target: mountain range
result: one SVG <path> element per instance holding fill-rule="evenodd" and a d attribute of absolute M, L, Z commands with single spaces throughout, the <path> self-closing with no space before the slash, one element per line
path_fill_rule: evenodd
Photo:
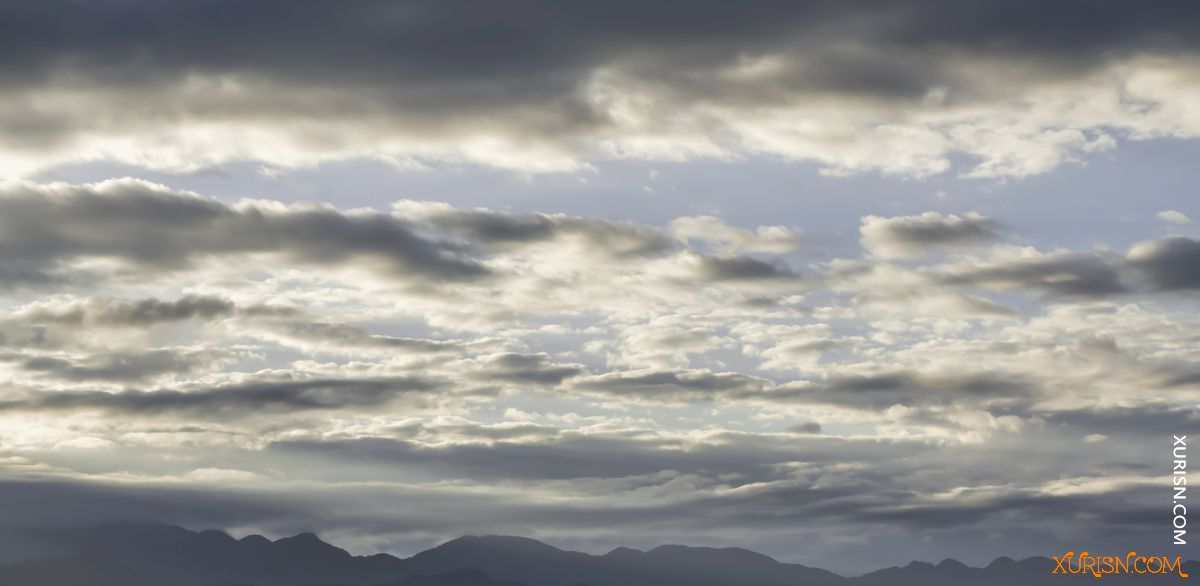
<path fill-rule="evenodd" d="M 776 561 L 770 557 L 744 549 L 667 545 L 644 551 L 620 547 L 600 556 L 563 550 L 532 539 L 506 536 L 465 536 L 404 559 L 385 554 L 355 556 L 308 533 L 273 541 L 255 534 L 238 540 L 221 531 L 194 531 L 166 524 L 108 524 L 81 530 L 8 530 L 0 534 L 0 586 L 949 586 L 967 585 L 1000 586 L 1097 582 L 1094 577 L 1053 575 L 1054 561 L 1039 557 L 1016 560 L 1001 557 L 981 569 L 948 559 L 936 564 L 916 562 L 849 578 L 822 569 Z M 1140 584 L 1179 578 L 1160 576 L 1105 576 L 1103 584 Z M 1185 571 L 1199 577 L 1196 561 L 1184 563 Z"/>

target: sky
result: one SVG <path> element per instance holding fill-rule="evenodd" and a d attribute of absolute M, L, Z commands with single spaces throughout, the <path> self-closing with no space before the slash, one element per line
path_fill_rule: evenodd
<path fill-rule="evenodd" d="M 1170 436 L 1199 431 L 1200 352 L 1200 7 L 1190 2 L 1033 1 L 789 2 L 282 1 L 8 0 L 0 3 L 0 512 L 6 526 L 76 526 L 133 519 L 279 536 L 310 530 L 356 553 L 409 553 L 464 534 L 515 534 L 589 552 L 672 543 L 746 547 L 789 561 L 854 573 L 918 559 L 978 562 L 1079 549 L 1197 554 L 1170 546 Z"/>

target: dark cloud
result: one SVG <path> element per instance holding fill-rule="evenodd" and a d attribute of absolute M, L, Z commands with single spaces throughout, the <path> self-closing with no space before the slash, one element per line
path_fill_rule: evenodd
<path fill-rule="evenodd" d="M 412 442 L 379 439 L 315 442 L 278 442 L 271 447 L 282 455 L 291 454 L 318 456 L 323 460 L 352 461 L 375 463 L 386 462 L 421 468 L 447 478 L 571 479 L 619 477 L 649 474 L 674 467 L 694 470 L 698 466 L 706 465 L 704 460 L 693 456 L 672 457 L 672 453 L 656 450 L 645 441 L 577 438 L 546 443 L 518 443 L 501 441 L 490 444 L 469 444 L 440 447 L 428 447 Z M 708 462 L 709 467 L 719 462 Z"/>
<path fill-rule="evenodd" d="M 999 236 L 1001 224 L 976 213 L 969 213 L 962 216 L 944 215 L 933 211 L 921 215 L 886 218 L 871 215 L 863 218 L 860 230 L 864 246 L 876 254 L 885 258 L 911 256 L 934 250 L 959 247 L 995 239 Z"/>
<path fill-rule="evenodd" d="M 1128 256 L 1128 262 L 1136 269 L 1142 272 L 1153 289 L 1161 291 L 1176 291 L 1200 289 L 1200 241 L 1184 237 L 1170 237 L 1156 241 L 1140 243 L 1133 248 Z"/>
<path fill-rule="evenodd" d="M 47 326 L 64 328 L 64 332 L 76 328 L 84 332 L 91 328 L 116 327 L 143 328 L 186 320 L 203 321 L 237 317 L 241 327 L 261 328 L 294 341 L 322 346 L 325 350 L 352 352 L 365 349 L 418 354 L 435 354 L 462 351 L 466 345 L 460 341 L 397 337 L 371 333 L 353 325 L 315 321 L 300 310 L 292 307 L 254 304 L 240 306 L 227 299 L 214 296 L 186 295 L 177 300 L 163 300 L 152 298 L 132 301 L 95 297 L 67 303 L 45 303 L 14 315 L 14 323 L 35 327 Z"/>
<path fill-rule="evenodd" d="M 902 455 L 910 456 L 928 449 L 916 443 L 884 443 L 823 436 L 800 438 L 791 435 L 765 436 L 729 433 L 712 437 L 711 441 L 689 445 L 677 439 L 640 434 L 636 437 L 592 436 L 570 431 L 542 435 L 539 441 L 508 441 L 504 438 L 482 444 L 479 439 L 491 439 L 495 428 L 460 430 L 438 427 L 437 432 L 468 431 L 473 442 L 447 442 L 436 446 L 412 441 L 381 438 L 337 441 L 280 441 L 269 448 L 280 455 L 318 457 L 321 467 L 338 466 L 337 462 L 352 462 L 405 464 L 407 473 L 420 469 L 436 478 L 509 479 L 562 479 L 621 478 L 650 475 L 666 471 L 675 474 L 738 475 L 741 482 L 775 480 L 784 475 L 778 466 L 787 462 L 829 463 L 839 461 L 879 461 Z"/>
<path fill-rule="evenodd" d="M 471 240 L 499 243 L 521 243 L 550 240 L 556 235 L 557 229 L 555 221 L 549 216 L 538 214 L 515 216 L 494 212 L 479 210 L 440 210 L 424 219 L 440 229 L 461 235 Z"/>
<path fill-rule="evenodd" d="M 1192 371 L 1187 372 L 1183 372 L 1171 375 L 1164 381 L 1163 385 L 1170 387 L 1183 387 L 1195 385 L 1200 385 L 1200 372 Z"/>
<path fill-rule="evenodd" d="M 27 398 L 0 402 L 0 410 L 39 411 L 98 410 L 121 415 L 165 415 L 203 417 L 255 417 L 270 413 L 290 413 L 311 410 L 326 410 L 381 407 L 408 394 L 423 394 L 438 388 L 437 381 L 415 377 L 397 377 L 373 379 L 324 379 L 251 382 L 185 391 L 172 390 L 104 392 L 100 391 L 62 391 L 37 393 Z"/>
<path fill-rule="evenodd" d="M 158 349 L 139 352 L 111 352 L 94 354 L 81 358 L 66 358 L 54 356 L 40 356 L 27 358 L 19 365 L 26 371 L 42 376 L 74 382 L 100 381 L 134 383 L 169 374 L 184 375 L 199 371 L 208 371 L 219 361 L 230 356 L 227 352 L 219 350 Z"/>
<path fill-rule="evenodd" d="M 63 285 L 70 282 L 71 278 L 43 265 L 36 260 L 15 258 L 0 259 L 0 288 L 9 290 L 24 286 L 48 286 Z"/>
<path fill-rule="evenodd" d="M 1042 413 L 1040 417 L 1053 424 L 1064 424 L 1076 429 L 1082 434 L 1087 433 L 1120 436 L 1138 435 L 1156 437 L 1168 431 L 1195 429 L 1200 422 L 1200 412 L 1195 408 L 1182 408 L 1178 406 L 1161 404 L 1151 404 L 1134 407 L 1113 407 L 1065 410 Z"/>
<path fill-rule="evenodd" d="M 1014 288 L 1041 291 L 1053 297 L 1099 297 L 1125 293 L 1129 291 L 1113 262 L 1101 255 L 1082 253 L 1064 253 L 1001 262 L 963 269 L 955 269 L 938 277 L 944 284 L 963 285 L 1002 289 Z"/>
<path fill-rule="evenodd" d="M 1115 1 L 1056 4 L 1052 9 L 1031 0 L 977 2 L 969 11 L 949 0 L 925 0 L 903 4 L 769 1 L 750 9 L 721 2 L 670 0 L 650 6 L 630 1 L 548 4 L 527 0 L 497 4 L 472 0 L 450 4 L 425 0 L 396 5 L 270 0 L 249 7 L 231 0 L 186 0 L 157 4 L 129 1 L 99 4 L 52 0 L 6 4 L 0 36 L 0 84 L 13 96 L 0 112 L 0 124 L 7 147 L 27 153 L 69 142 L 74 135 L 195 122 L 275 124 L 293 148 L 336 148 L 355 139 L 319 126 L 354 123 L 356 132 L 373 137 L 363 154 L 399 135 L 421 145 L 422 140 L 502 135 L 511 143 L 573 156 L 638 150 L 620 144 L 625 123 L 610 94 L 593 87 L 607 75 L 619 75 L 671 112 L 714 106 L 707 111 L 784 108 L 806 98 L 844 97 L 843 104 L 888 101 L 917 107 L 932 89 L 947 89 L 951 106 L 999 100 L 1033 84 L 1083 76 L 1112 60 L 1143 54 L 1175 55 L 1194 50 L 1198 11 L 1186 2 L 1166 2 L 1149 11 Z M 65 111 L 29 97 L 36 89 L 86 93 L 99 111 Z M 779 66 L 753 77 L 730 74 L 758 57 L 779 58 Z M 899 166 L 920 174 L 945 169 L 944 152 Z M 1020 66 L 1000 83 L 972 64 L 1006 62 Z M 690 143 L 728 143 L 740 151 L 749 140 L 726 140 L 720 127 Z M 658 157 L 678 156 L 694 145 L 672 136 Z M 479 157 L 501 165 L 516 147 L 502 146 Z M 887 162 L 831 161 L 836 166 L 885 166 Z M 268 159 L 281 153 L 250 149 L 237 154 Z M 643 134 L 672 130 L 666 120 Z M 825 159 L 801 148 L 798 157 Z M 835 149 L 845 131 L 827 143 Z"/>
<path fill-rule="evenodd" d="M 821 425 L 816 422 L 806 422 L 790 426 L 788 429 L 794 433 L 807 434 L 816 434 L 821 433 L 822 429 Z"/>
<path fill-rule="evenodd" d="M 440 422 L 435 426 L 426 426 L 418 423 L 410 431 L 414 434 L 423 430 L 428 431 L 435 435 L 444 434 L 454 436 L 460 436 L 474 440 L 500 441 L 519 440 L 541 440 L 558 437 L 564 433 L 559 428 L 527 422 L 506 423 L 490 425 L 485 425 L 471 422 L 459 423 L 450 423 Z"/>
<path fill-rule="evenodd" d="M 660 402 L 687 402 L 752 396 L 771 386 L 769 381 L 757 377 L 736 373 L 715 373 L 698 371 L 639 371 L 611 372 L 586 378 L 573 382 L 573 388 L 584 392 L 599 393 L 630 399 Z"/>
<path fill-rule="evenodd" d="M 1070 298 L 1105 297 L 1140 292 L 1167 292 L 1200 289 L 1200 241 L 1177 236 L 1136 244 L 1124 258 L 1109 254 L 1092 252 L 1059 252 L 1029 257 L 978 263 L 974 265 L 951 266 L 930 274 L 942 284 L 974 286 L 1000 290 L 1007 289 L 1041 291 L 1051 298 Z"/>
<path fill-rule="evenodd" d="M 177 300 L 167 301 L 152 298 L 134 301 L 97 298 L 63 307 L 40 307 L 23 314 L 21 318 L 32 323 L 81 324 L 88 323 L 122 326 L 144 326 L 193 319 L 207 320 L 232 315 L 237 307 L 230 301 L 216 296 L 204 296 L 186 295 Z"/>
<path fill-rule="evenodd" d="M 874 410 L 885 409 L 894 405 L 916 406 L 945 405 L 980 405 L 992 403 L 1011 406 L 1024 404 L 1036 388 L 1035 382 L 1001 372 L 925 372 L 918 370 L 897 370 L 868 374 L 844 374 L 835 371 L 819 381 L 801 381 L 777 385 L 766 379 L 738 373 L 716 373 L 697 371 L 644 371 L 612 372 L 584 378 L 572 383 L 572 389 L 590 393 L 600 393 L 622 398 L 657 402 L 744 401 L 791 403 L 822 403 Z"/>
<path fill-rule="evenodd" d="M 798 279 L 799 275 L 780 260 L 765 261 L 745 256 L 728 256 L 722 257 L 698 256 L 700 277 L 710 281 L 749 281 L 779 279 Z"/>
<path fill-rule="evenodd" d="M 890 392 L 899 390 L 930 391 L 948 391 L 970 396 L 1010 396 L 1014 394 L 1023 394 L 1028 384 L 1006 375 L 990 373 L 950 374 L 925 374 L 914 371 L 895 371 L 886 373 L 869 375 L 834 375 L 826 379 L 828 391 L 836 393 L 867 393 Z"/>
<path fill-rule="evenodd" d="M 545 385 L 558 385 L 566 379 L 584 374 L 585 370 L 579 365 L 562 365 L 552 363 L 546 354 L 528 355 L 506 353 L 488 357 L 483 363 L 482 371 L 475 376 L 486 381 L 501 381 L 522 384 Z"/>
<path fill-rule="evenodd" d="M 803 402 L 823 403 L 874 410 L 881 410 L 896 405 L 912 406 L 947 405 L 979 405 L 993 402 L 1008 403 L 1024 403 L 1036 386 L 1031 382 L 1002 372 L 980 372 L 934 373 L 915 370 L 895 370 L 870 374 L 848 374 L 832 373 L 824 379 L 813 383 L 785 385 L 762 395 L 764 399 L 788 402 Z M 941 421 L 923 421 L 924 424 L 942 425 Z"/>
<path fill-rule="evenodd" d="M 119 180 L 91 186 L 49 188 L 25 184 L 11 184 L 0 195 L 0 262 L 40 263 L 39 270 L 52 271 L 63 263 L 82 258 L 117 258 L 147 270 L 181 270 L 206 259 L 256 253 L 277 253 L 299 263 L 330 266 L 354 259 L 377 263 L 380 269 L 397 277 L 414 277 L 438 280 L 466 280 L 486 276 L 487 270 L 475 261 L 464 258 L 453 246 L 417 236 L 407 225 L 385 214 L 345 214 L 326 207 L 273 208 L 229 205 L 213 200 L 168 191 L 155 185 L 133 180 Z"/>
<path fill-rule="evenodd" d="M 329 84 L 414 84 L 419 91 L 432 82 L 472 86 L 485 94 L 473 99 L 498 98 L 487 85 L 499 83 L 515 95 L 551 97 L 551 89 L 569 95 L 570 84 L 585 72 L 615 58 L 660 55 L 695 66 L 777 46 L 811 46 L 852 32 L 866 48 L 897 51 L 934 49 L 1027 57 L 1034 53 L 1076 64 L 1101 59 L 1100 49 L 1116 52 L 1194 47 L 1192 27 L 1200 17 L 1190 3 L 1169 2 L 1147 15 L 1119 2 L 1070 2 L 1050 8 L 1034 2 L 987 2 L 967 10 L 948 0 L 929 0 L 902 5 L 849 6 L 836 1 L 768 2 L 753 10 L 721 2 L 670 0 L 650 6 L 630 1 L 553 5 L 526 0 L 502 4 L 473 1 L 451 5 L 429 0 L 393 5 L 329 5 L 314 1 L 287 2 L 276 0 L 252 7 L 230 0 L 191 0 L 163 5 L 129 1 L 96 5 L 60 1 L 14 3 L 7 6 L 0 63 L 10 81 L 39 82 L 59 67 L 133 84 L 161 76 L 183 76 L 190 72 L 253 72 L 282 79 Z M 862 92 L 915 93 L 928 85 L 930 73 L 889 71 L 866 62 L 848 70 L 847 56 L 813 73 L 820 84 Z M 442 93 L 413 91 L 432 108 Z M 463 107 L 463 97 L 444 107 Z M 520 92 L 519 83 L 539 82 Z"/>
<path fill-rule="evenodd" d="M 660 230 L 627 222 L 536 213 L 519 214 L 498 212 L 484 209 L 457 209 L 447 206 L 422 204 L 418 202 L 403 202 L 395 206 L 400 214 L 416 222 L 425 223 L 436 229 L 464 238 L 469 242 L 485 245 L 502 246 L 558 241 L 574 238 L 595 252 L 621 257 L 658 255 L 674 249 L 674 243 Z"/>

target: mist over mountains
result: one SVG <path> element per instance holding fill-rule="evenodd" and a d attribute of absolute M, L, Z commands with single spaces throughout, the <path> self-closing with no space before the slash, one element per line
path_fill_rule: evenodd
<path fill-rule="evenodd" d="M 980 569 L 949 559 L 936 564 L 917 562 L 851 577 L 808 566 L 784 563 L 745 549 L 665 545 L 646 551 L 621 547 L 600 556 L 562 550 L 533 539 L 508 536 L 464 536 L 404 559 L 386 554 L 355 556 L 308 533 L 272 541 L 256 534 L 238 540 L 220 531 L 195 531 L 164 524 L 108 524 L 81 530 L 6 530 L 0 538 L 0 583 L 4 586 L 742 586 L 848 586 L 1028 585 L 1094 582 L 1093 577 L 1052 575 L 1053 560 L 1037 557 L 1017 561 L 1002 557 Z M 1168 576 L 1105 576 L 1105 584 L 1141 584 Z M 1193 575 L 1198 569 L 1195 561 L 1183 565 Z"/>

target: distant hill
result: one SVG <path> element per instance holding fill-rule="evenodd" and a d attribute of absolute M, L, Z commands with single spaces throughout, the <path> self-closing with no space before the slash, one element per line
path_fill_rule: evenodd
<path fill-rule="evenodd" d="M 308 533 L 273 541 L 256 535 L 237 540 L 219 531 L 196 532 L 174 526 L 154 524 L 110 524 L 85 530 L 8 532 L 0 537 L 0 550 L 10 561 L 14 554 L 25 559 L 0 566 L 0 586 L 961 586 L 1030 586 L 1097 583 L 1092 577 L 1051 575 L 1052 561 L 1046 558 L 1012 559 L 1000 558 L 983 568 L 969 567 L 952 559 L 935 564 L 916 562 L 855 577 L 844 577 L 822 569 L 779 562 L 767 556 L 744 549 L 722 549 L 668 545 L 645 551 L 620 547 L 602 556 L 565 551 L 532 539 L 506 536 L 464 536 L 404 559 L 389 555 L 355 556 Z M 1103 585 L 1162 584 L 1166 576 L 1105 576 Z M 1195 561 L 1184 566 L 1199 579 L 1200 571 Z"/>
<path fill-rule="evenodd" d="M 154 577 L 124 565 L 115 562 L 97 553 L 89 552 L 75 555 L 40 559 L 16 563 L 0 567 L 0 585 L 7 586 L 171 586 L 171 581 L 158 577 Z"/>
<path fill-rule="evenodd" d="M 513 582 L 503 582 L 491 579 L 485 574 L 477 570 L 459 570 L 443 574 L 414 576 L 406 578 L 391 586 L 523 586 Z"/>

